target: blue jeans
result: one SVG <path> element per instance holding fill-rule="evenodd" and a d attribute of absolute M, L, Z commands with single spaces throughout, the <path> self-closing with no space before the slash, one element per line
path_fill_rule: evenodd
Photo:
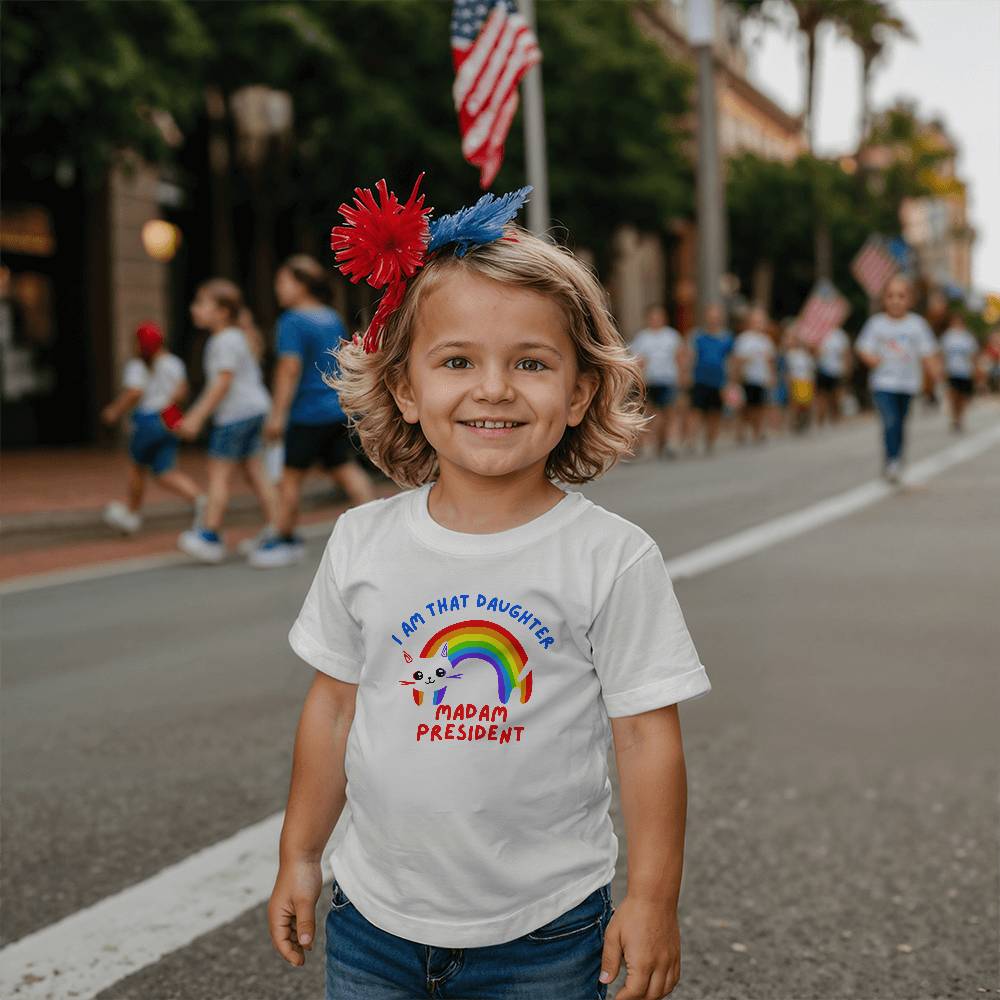
<path fill-rule="evenodd" d="M 885 453 L 887 462 L 899 460 L 903 452 L 905 423 L 912 395 L 906 393 L 892 392 L 877 389 L 873 394 L 873 400 L 883 423 Z"/>
<path fill-rule="evenodd" d="M 266 415 L 261 415 L 227 424 L 213 426 L 209 434 L 208 452 L 211 457 L 232 461 L 243 461 L 255 455 L 262 447 L 262 431 Z"/>
<path fill-rule="evenodd" d="M 158 412 L 135 411 L 132 418 L 132 430 L 129 445 L 129 455 L 136 464 L 150 469 L 157 477 L 171 470 L 175 466 L 179 445 L 178 438 L 167 428 Z"/>
<path fill-rule="evenodd" d="M 594 891 L 582 902 L 545 925 L 517 939 L 498 945 L 460 949 L 426 946 L 394 935 L 372 925 L 353 905 L 335 879 L 332 889 L 332 903 L 326 919 L 326 1000 L 419 1000 L 425 998 L 456 1000 L 606 1000 L 608 986 L 599 982 L 605 931 L 613 913 L 610 883 Z"/>

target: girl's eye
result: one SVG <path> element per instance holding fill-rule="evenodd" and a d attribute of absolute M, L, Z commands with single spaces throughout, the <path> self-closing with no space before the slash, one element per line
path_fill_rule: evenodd
<path fill-rule="evenodd" d="M 544 370 L 548 367 L 538 359 L 531 358 L 527 358 L 518 363 L 527 363 L 540 366 L 539 368 L 523 369 L 528 371 L 535 372 Z M 468 359 L 457 357 L 447 359 L 443 364 L 451 370 L 466 370 L 464 367 L 460 368 L 450 368 L 450 361 L 461 361 L 467 363 Z"/>

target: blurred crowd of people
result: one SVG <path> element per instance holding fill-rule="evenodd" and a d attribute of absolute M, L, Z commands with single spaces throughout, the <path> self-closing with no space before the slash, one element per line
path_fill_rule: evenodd
<path fill-rule="evenodd" d="M 656 457 L 670 459 L 685 455 L 711 455 L 724 425 L 729 426 L 737 444 L 764 442 L 768 436 L 786 432 L 804 434 L 811 428 L 836 423 L 871 400 L 883 422 L 885 451 L 883 470 L 889 481 L 898 482 L 903 461 L 905 424 L 913 398 L 922 396 L 930 407 L 939 404 L 939 389 L 945 388 L 952 431 L 961 433 L 968 404 L 978 391 L 1000 391 L 1000 329 L 983 344 L 965 327 L 960 311 L 950 312 L 945 330 L 937 337 L 924 317 L 912 310 L 913 290 L 909 281 L 899 274 L 886 284 L 881 311 L 873 313 L 854 340 L 843 328 L 833 328 L 819 338 L 808 336 L 795 318 L 776 322 L 756 305 L 734 316 L 732 329 L 721 304 L 707 306 L 702 324 L 683 335 L 671 326 L 664 306 L 654 305 L 647 312 L 645 328 L 634 337 L 630 348 L 644 369 L 649 449 Z"/>
<path fill-rule="evenodd" d="M 233 478 L 240 471 L 256 495 L 265 527 L 239 549 L 253 567 L 268 568 L 293 564 L 305 555 L 304 541 L 296 532 L 304 477 L 314 465 L 321 465 L 355 505 L 376 498 L 373 481 L 359 462 L 337 394 L 323 381 L 333 362 L 330 352 L 348 333 L 338 313 L 330 307 L 331 289 L 323 265 L 307 255 L 294 255 L 276 271 L 274 291 L 282 311 L 277 324 L 276 363 L 269 392 L 261 367 L 266 345 L 238 286 L 228 279 L 212 278 L 199 286 L 189 309 L 193 324 L 208 334 L 204 350 L 205 388 L 185 413 L 182 407 L 190 393 L 184 361 L 168 351 L 163 333 L 152 323 L 143 323 L 136 332 L 136 356 L 124 368 L 122 392 L 102 412 L 109 427 L 130 416 L 129 459 L 126 500 L 110 503 L 104 513 L 106 524 L 127 535 L 141 529 L 145 488 L 148 476 L 192 504 L 192 527 L 179 536 L 178 548 L 199 561 L 219 564 L 229 552 L 221 536 Z M 208 426 L 207 484 L 203 487 L 177 468 L 179 442 L 196 440 Z"/>
<path fill-rule="evenodd" d="M 320 464 L 355 505 L 375 498 L 375 485 L 362 463 L 336 392 L 325 383 L 335 345 L 349 336 L 340 315 L 330 306 L 331 290 L 324 267 L 308 255 L 296 255 L 281 264 L 273 288 L 282 311 L 276 329 L 276 362 L 269 388 L 261 369 L 267 345 L 235 282 L 216 277 L 200 284 L 189 309 L 193 325 L 207 333 L 203 362 L 205 388 L 185 412 L 189 389 L 185 362 L 168 350 L 163 332 L 150 322 L 136 330 L 135 356 L 124 368 L 121 392 L 102 412 L 109 427 L 129 417 L 129 460 L 125 499 L 107 505 L 105 523 L 127 536 L 139 531 L 148 476 L 192 505 L 192 526 L 177 538 L 180 549 L 200 562 L 219 563 L 228 555 L 222 532 L 234 474 L 241 473 L 257 498 L 264 528 L 238 550 L 259 569 L 290 565 L 304 557 L 304 542 L 296 532 L 305 475 Z M 629 348 L 643 367 L 648 428 L 640 446 L 663 458 L 712 453 L 723 427 L 730 427 L 737 444 L 760 444 L 770 436 L 834 424 L 871 399 L 883 423 L 885 478 L 898 482 L 905 450 L 905 427 L 912 400 L 919 395 L 935 406 L 940 385 L 945 384 L 952 429 L 961 432 L 967 406 L 978 390 L 1000 390 L 1000 330 L 982 346 L 954 312 L 939 338 L 913 307 L 909 280 L 897 275 L 885 288 L 882 311 L 873 314 L 854 340 L 840 327 L 817 339 L 806 336 L 794 318 L 776 323 L 758 306 L 733 316 L 733 330 L 721 304 L 707 307 L 703 324 L 683 335 L 671 326 L 665 308 L 653 305 Z M 207 428 L 208 461 L 205 485 L 178 468 L 179 444 L 199 438 Z M 867 368 L 868 380 L 853 377 Z"/>

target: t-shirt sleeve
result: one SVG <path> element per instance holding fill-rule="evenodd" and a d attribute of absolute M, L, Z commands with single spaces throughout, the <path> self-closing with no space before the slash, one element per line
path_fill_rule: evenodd
<path fill-rule="evenodd" d="M 932 330 L 927 322 L 921 317 L 919 317 L 920 334 L 919 353 L 921 357 L 927 357 L 937 352 L 938 346 Z"/>
<path fill-rule="evenodd" d="M 285 313 L 279 318 L 278 325 L 277 351 L 278 355 L 293 355 L 302 358 L 304 354 L 301 326 L 292 315 Z"/>
<path fill-rule="evenodd" d="M 316 669 L 339 680 L 357 684 L 360 678 L 363 655 L 363 639 L 361 627 L 347 608 L 337 580 L 336 569 L 338 562 L 344 558 L 339 534 L 343 517 L 337 521 L 299 615 L 289 634 L 290 645 L 297 655 Z"/>
<path fill-rule="evenodd" d="M 217 335 L 216 342 L 212 344 L 211 366 L 215 374 L 228 371 L 234 372 L 239 368 L 244 345 L 241 341 L 242 337 L 236 330 Z"/>
<path fill-rule="evenodd" d="M 603 700 L 609 717 L 629 716 L 702 696 L 711 690 L 711 685 L 691 638 L 658 547 L 654 543 L 616 578 L 610 593 L 588 632 L 594 665 L 601 683 Z"/>
<path fill-rule="evenodd" d="M 123 388 L 130 390 L 145 390 L 148 380 L 148 371 L 144 363 L 136 358 L 132 358 L 126 364 L 123 373 Z"/>
<path fill-rule="evenodd" d="M 877 350 L 875 317 L 872 317 L 867 320 L 862 328 L 855 344 L 856 350 L 874 354 Z"/>

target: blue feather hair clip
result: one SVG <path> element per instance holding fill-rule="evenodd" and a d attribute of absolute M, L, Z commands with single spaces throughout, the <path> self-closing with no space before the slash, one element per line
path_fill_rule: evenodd
<path fill-rule="evenodd" d="M 430 222 L 430 236 L 427 248 L 428 255 L 452 243 L 456 243 L 455 256 L 463 257 L 471 247 L 495 241 L 503 235 L 503 228 L 522 208 L 534 188 L 527 186 L 498 198 L 490 193 L 483 195 L 474 205 L 463 208 L 457 212 Z"/>

